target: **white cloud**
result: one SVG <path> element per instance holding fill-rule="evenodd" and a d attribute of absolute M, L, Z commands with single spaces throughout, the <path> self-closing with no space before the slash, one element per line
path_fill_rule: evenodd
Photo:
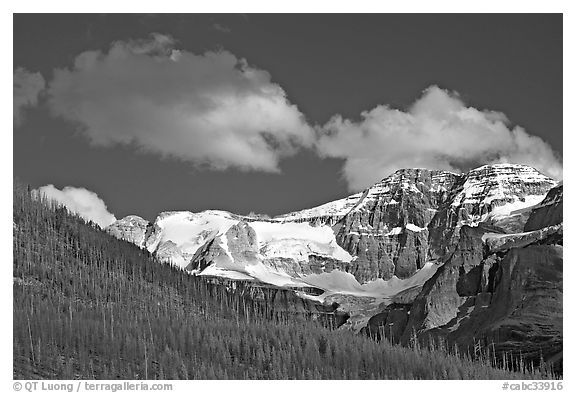
<path fill-rule="evenodd" d="M 23 108 L 34 106 L 37 104 L 39 95 L 45 87 L 45 81 L 43 77 L 40 73 L 32 73 L 22 68 L 17 68 L 13 74 L 13 115 L 14 125 L 17 126 L 21 125 L 23 120 Z"/>
<path fill-rule="evenodd" d="M 562 178 L 562 161 L 542 139 L 530 135 L 521 127 L 511 127 L 505 115 L 495 111 L 479 110 L 468 106 L 454 93 L 432 86 L 405 112 L 382 105 L 364 112 L 360 121 L 349 120 L 336 115 L 325 125 L 312 128 L 297 107 L 289 102 L 283 89 L 272 81 L 268 72 L 254 68 L 227 51 L 208 52 L 200 54 L 175 49 L 176 42 L 172 37 L 155 33 L 149 39 L 114 42 L 107 52 L 87 51 L 77 56 L 71 69 L 56 69 L 48 88 L 49 105 L 53 113 L 75 123 L 94 145 L 107 146 L 130 144 L 145 152 L 176 158 L 221 170 L 229 168 L 278 172 L 280 160 L 304 148 L 315 148 L 320 156 L 346 159 L 343 170 L 351 190 L 358 190 L 370 185 L 397 169 L 407 167 L 425 167 L 458 171 L 471 166 L 506 161 L 528 164 L 555 178 Z"/>
<path fill-rule="evenodd" d="M 226 51 L 208 52 L 202 55 L 174 49 L 175 41 L 169 36 L 154 33 L 149 40 L 118 41 L 112 44 L 108 52 L 88 51 L 78 55 L 72 68 L 56 70 L 48 90 L 52 113 L 77 123 L 94 145 L 134 144 L 144 151 L 177 158 L 218 169 L 234 167 L 246 170 L 278 171 L 280 158 L 294 154 L 301 147 L 311 147 L 314 142 L 314 132 L 297 108 L 288 101 L 282 88 L 272 82 L 269 73 L 250 66 L 243 60 Z"/>
<path fill-rule="evenodd" d="M 39 193 L 49 199 L 54 200 L 68 208 L 71 212 L 76 213 L 87 221 L 91 220 L 103 228 L 116 221 L 116 217 L 108 211 L 106 206 L 103 200 L 99 198 L 97 194 L 84 188 L 79 188 L 68 186 L 60 190 L 51 185 L 42 186 L 33 192 L 37 195 Z"/>
<path fill-rule="evenodd" d="M 560 159 L 546 142 L 539 138 L 530 135 L 520 127 L 509 128 L 506 116 L 499 112 L 479 110 L 465 105 L 457 94 L 432 86 L 425 90 L 422 96 L 405 112 L 383 105 L 362 113 L 361 121 L 351 121 L 338 115 L 331 118 L 328 123 L 319 129 L 321 135 L 317 144 L 317 150 L 322 156 L 345 158 L 343 172 L 351 190 L 358 190 L 371 185 L 397 169 L 411 167 L 420 167 L 457 171 L 468 166 L 499 162 L 512 162 L 530 165 L 547 174 L 558 179 L 562 177 L 562 165 Z"/>

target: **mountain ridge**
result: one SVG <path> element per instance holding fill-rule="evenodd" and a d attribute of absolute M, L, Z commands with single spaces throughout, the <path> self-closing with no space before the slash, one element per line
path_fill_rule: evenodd
<path fill-rule="evenodd" d="M 382 278 L 386 280 L 393 277 L 408 278 L 430 261 L 438 260 L 451 249 L 444 240 L 447 236 L 455 244 L 459 227 L 464 224 L 477 225 L 485 220 L 495 227 L 503 217 L 508 219 L 511 211 L 535 206 L 557 182 L 530 167 L 516 164 L 492 164 L 473 169 L 464 174 L 419 168 L 398 170 L 362 192 L 315 207 L 266 219 L 241 215 L 219 210 L 206 210 L 201 212 L 175 211 L 160 213 L 153 224 L 137 216 L 128 216 L 117 221 L 105 229 L 111 234 L 153 252 L 161 251 L 163 261 L 174 263 L 181 268 L 188 268 L 199 248 L 216 237 L 222 237 L 235 223 L 244 222 L 281 233 L 291 225 L 295 232 L 282 235 L 274 244 L 261 245 L 270 251 L 289 239 L 304 240 L 301 232 L 310 230 L 304 223 L 313 228 L 330 227 L 334 233 L 334 239 L 326 236 L 326 248 L 337 243 L 355 260 L 345 271 L 352 273 L 360 283 Z M 308 249 L 315 246 L 307 242 L 292 241 L 294 247 Z M 516 226 L 523 225 L 519 220 L 528 218 L 526 214 L 513 220 Z M 313 252 L 306 255 L 334 257 L 330 252 L 317 254 Z M 161 243 L 169 241 L 168 245 L 159 250 Z M 295 270 L 302 271 L 302 262 Z M 316 269 L 317 274 L 325 271 Z"/>

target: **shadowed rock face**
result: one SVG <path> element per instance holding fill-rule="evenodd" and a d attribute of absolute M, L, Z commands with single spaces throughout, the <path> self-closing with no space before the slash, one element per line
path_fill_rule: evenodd
<path fill-rule="evenodd" d="M 229 262 L 229 258 L 226 254 L 226 251 L 222 248 L 220 239 L 216 238 L 206 243 L 198 249 L 193 257 L 191 262 L 187 265 L 186 270 L 193 271 L 201 271 L 205 269 L 219 259 L 223 259 Z"/>
<path fill-rule="evenodd" d="M 497 357 L 504 353 L 536 364 L 542 359 L 552 362 L 561 371 L 562 347 L 562 266 L 563 262 L 562 239 L 561 191 L 554 187 L 549 193 L 539 208 L 533 209 L 526 228 L 538 228 L 530 232 L 511 235 L 496 234 L 488 227 L 474 227 L 464 226 L 459 230 L 458 243 L 453 252 L 445 257 L 445 262 L 425 284 L 411 304 L 405 304 L 400 297 L 369 321 L 365 333 L 386 336 L 394 341 L 407 344 L 416 337 L 425 342 L 442 338 L 450 345 L 457 344 L 463 349 L 469 349 L 478 342 L 495 350 Z M 497 247 L 487 245 L 487 235 L 496 235 Z"/>
<path fill-rule="evenodd" d="M 181 264 L 190 257 L 190 256 L 182 252 L 178 246 L 174 242 L 168 241 L 160 244 L 155 253 L 156 257 L 162 262 L 167 263 L 175 263 Z"/>
<path fill-rule="evenodd" d="M 401 343 L 401 338 L 406 330 L 407 323 L 408 323 L 411 305 L 407 304 L 397 304 L 395 303 L 388 306 L 381 312 L 373 316 L 369 321 L 366 327 L 361 330 L 362 333 L 379 340 L 385 338 L 394 343 Z"/>
<path fill-rule="evenodd" d="M 332 302 L 322 303 L 308 299 L 297 294 L 304 290 L 301 288 L 296 292 L 288 288 L 278 288 L 270 285 L 249 281 L 240 281 L 232 280 L 220 277 L 211 277 L 206 280 L 224 288 L 228 291 L 234 292 L 244 297 L 246 302 L 257 306 L 259 310 L 269 317 L 274 318 L 303 319 L 319 320 L 328 327 L 335 328 L 339 327 L 347 321 L 349 317 L 348 313 L 338 310 L 338 303 Z M 310 288 L 309 291 L 315 291 L 315 288 Z"/>
<path fill-rule="evenodd" d="M 542 202 L 539 207 L 535 208 L 525 225 L 524 230 L 527 231 L 531 231 L 558 224 L 562 222 L 563 218 L 563 185 L 561 184 L 550 190 L 550 191 Z"/>
<path fill-rule="evenodd" d="M 562 351 L 562 339 L 563 335 L 562 324 L 562 265 L 563 261 L 562 246 L 553 245 L 532 245 L 522 248 L 511 249 L 498 265 L 495 277 L 494 290 L 489 304 L 474 307 L 468 318 L 461 321 L 461 327 L 456 331 L 449 334 L 449 338 L 459 343 L 468 344 L 474 337 L 483 339 L 485 344 L 493 343 L 497 352 L 505 351 L 528 360 L 550 359 Z"/>
<path fill-rule="evenodd" d="M 402 341 L 408 341 L 413 331 L 418 332 L 425 331 L 446 325 L 456 317 L 459 309 L 464 303 L 468 296 L 475 295 L 480 291 L 481 278 L 484 268 L 482 264 L 483 258 L 483 247 L 481 237 L 484 230 L 466 226 L 461 229 L 459 243 L 455 251 L 437 271 L 433 277 L 427 281 L 419 295 L 415 299 L 411 308 L 411 314 Z"/>
<path fill-rule="evenodd" d="M 365 191 L 360 201 L 342 220 L 338 231 L 337 238 L 342 247 L 357 257 L 352 268 L 352 272 L 360 282 L 381 278 L 389 279 L 394 275 L 400 278 L 410 277 L 425 264 L 427 258 L 429 233 L 427 228 L 441 206 L 447 199 L 451 188 L 461 180 L 460 176 L 449 172 L 415 169 L 398 171 L 386 179 Z"/>

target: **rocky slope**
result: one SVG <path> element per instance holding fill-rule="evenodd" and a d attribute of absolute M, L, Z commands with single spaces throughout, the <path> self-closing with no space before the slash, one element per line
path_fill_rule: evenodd
<path fill-rule="evenodd" d="M 497 228 L 481 225 L 474 227 L 466 225 L 461 228 L 458 243 L 453 253 L 449 254 L 432 278 L 425 283 L 422 289 L 414 298 L 406 300 L 399 297 L 370 319 L 365 330 L 368 334 L 384 335 L 395 341 L 407 343 L 417 337 L 423 341 L 444 339 L 450 344 L 473 350 L 476 343 L 492 348 L 498 356 L 504 353 L 528 361 L 538 362 L 542 359 L 551 361 L 561 368 L 562 338 L 562 243 L 562 185 L 550 190 L 543 202 L 531 211 L 522 233 L 506 234 Z"/>
<path fill-rule="evenodd" d="M 563 186 L 561 183 L 560 185 L 550 190 L 546 197 L 534 210 L 531 214 L 525 225 L 524 230 L 529 231 L 546 227 L 558 224 L 562 222 L 563 214 Z"/>

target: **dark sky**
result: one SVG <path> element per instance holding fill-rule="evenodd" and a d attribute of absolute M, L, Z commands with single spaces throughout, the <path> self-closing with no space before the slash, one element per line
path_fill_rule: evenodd
<path fill-rule="evenodd" d="M 199 54 L 208 50 L 225 49 L 240 58 L 246 58 L 249 64 L 270 73 L 272 80 L 284 89 L 290 102 L 296 105 L 310 124 L 323 124 L 336 114 L 352 119 L 382 103 L 405 110 L 430 84 L 457 91 L 466 104 L 477 108 L 501 111 L 514 123 L 548 142 L 557 153 L 562 153 L 562 15 L 386 15 L 380 14 L 282 15 L 14 15 L 14 66 L 41 73 L 49 84 L 55 68 L 71 67 L 77 55 L 88 50 L 107 51 L 112 42 L 146 37 L 154 31 L 176 38 L 178 48 Z M 137 151 L 131 146 L 94 147 L 72 122 L 53 117 L 42 101 L 39 106 L 26 111 L 25 122 L 14 131 L 14 174 L 33 187 L 52 184 L 59 188 L 70 185 L 95 191 L 118 218 L 133 213 L 152 220 L 160 211 L 222 209 L 244 214 L 253 211 L 274 215 L 317 205 L 350 194 L 341 172 L 343 159 L 322 158 L 307 148 L 279 163 L 283 173 L 246 172 L 233 169 L 218 171 L 201 168 L 189 162 Z"/>

